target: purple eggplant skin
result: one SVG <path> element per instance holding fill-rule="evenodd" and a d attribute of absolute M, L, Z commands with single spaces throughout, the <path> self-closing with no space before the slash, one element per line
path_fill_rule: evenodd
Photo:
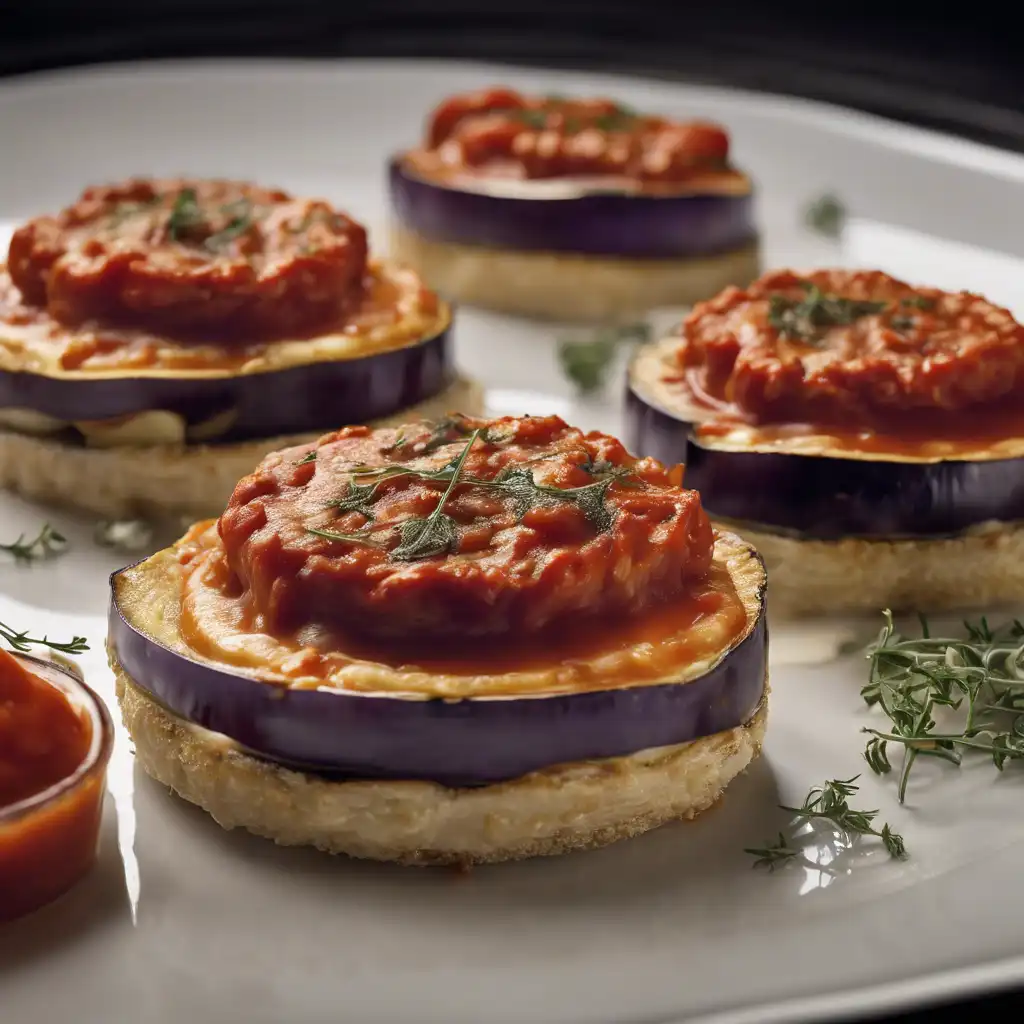
<path fill-rule="evenodd" d="M 984 522 L 1024 520 L 1024 458 L 916 463 L 783 453 L 722 451 L 701 443 L 694 436 L 694 423 L 649 402 L 633 386 L 627 385 L 624 442 L 635 455 L 650 456 L 669 465 L 685 464 L 685 486 L 700 492 L 704 507 L 712 517 L 792 533 L 809 540 L 932 538 L 956 535 Z"/>
<path fill-rule="evenodd" d="M 743 636 L 706 675 L 680 685 L 671 683 L 549 697 L 431 700 L 287 689 L 191 659 L 159 643 L 131 625 L 120 603 L 119 572 L 111 576 L 108 647 L 127 675 L 159 703 L 183 719 L 228 736 L 253 753 L 276 762 L 332 777 L 425 780 L 452 787 L 474 787 L 516 778 L 536 770 L 566 762 L 628 755 L 647 748 L 681 743 L 736 727 L 748 721 L 765 697 L 767 641 L 763 567 L 757 618 L 749 623 Z"/>
<path fill-rule="evenodd" d="M 230 409 L 236 412 L 230 427 L 216 437 L 218 443 L 333 430 L 341 425 L 379 419 L 438 394 L 450 384 L 455 374 L 449 325 L 434 335 L 409 346 L 354 359 L 325 360 L 268 372 L 214 377 L 160 375 L 154 376 L 52 377 L 37 373 L 0 371 L 0 408 L 28 408 L 66 422 L 101 420 L 149 410 L 162 410 L 180 415 L 190 425 L 198 424 Z"/>
<path fill-rule="evenodd" d="M 742 248 L 757 240 L 752 194 L 658 196 L 611 192 L 588 192 L 570 198 L 536 199 L 481 194 L 430 182 L 407 171 L 398 155 L 389 164 L 390 199 L 396 219 L 402 226 L 431 241 L 528 251 L 565 252 L 585 255 L 647 259 L 709 256 Z"/>

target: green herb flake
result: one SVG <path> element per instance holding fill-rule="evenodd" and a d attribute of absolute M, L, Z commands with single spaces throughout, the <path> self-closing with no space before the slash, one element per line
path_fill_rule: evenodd
<path fill-rule="evenodd" d="M 167 225 L 168 234 L 171 240 L 177 242 L 187 241 L 187 236 L 206 225 L 206 216 L 198 204 L 196 190 L 192 188 L 185 188 L 178 193 L 171 211 Z"/>
<path fill-rule="evenodd" d="M 862 317 L 882 312 L 887 306 L 886 302 L 854 300 L 825 293 L 809 282 L 803 282 L 805 296 L 801 299 L 794 299 L 782 294 L 772 294 L 769 298 L 768 323 L 784 338 L 812 343 L 820 339 L 822 332 L 830 327 L 850 325 Z"/>
<path fill-rule="evenodd" d="M 210 236 L 205 240 L 204 245 L 208 250 L 215 252 L 222 250 L 232 241 L 248 232 L 254 224 L 254 209 L 252 204 L 248 199 L 242 198 L 221 208 L 221 213 L 228 218 L 228 223 L 223 229 Z"/>
<path fill-rule="evenodd" d="M 590 339 L 564 339 L 559 342 L 557 355 L 562 372 L 575 386 L 579 393 L 585 395 L 598 391 L 604 386 L 609 372 L 622 346 L 627 344 L 646 343 L 650 338 L 651 330 L 648 324 L 639 322 L 633 324 L 598 329 Z"/>
<path fill-rule="evenodd" d="M 835 239 L 840 237 L 847 217 L 846 209 L 840 200 L 833 194 L 825 194 L 808 204 L 804 212 L 804 222 L 813 231 L 827 238 Z"/>
<path fill-rule="evenodd" d="M 381 486 L 388 480 L 405 476 L 448 485 L 430 516 L 411 518 L 395 524 L 380 524 L 378 533 L 372 525 L 353 533 L 339 533 L 326 528 L 307 528 L 307 532 L 327 539 L 384 546 L 378 539 L 386 529 L 398 532 L 398 544 L 390 552 L 391 559 L 409 561 L 457 551 L 457 525 L 445 511 L 445 505 L 458 484 L 492 492 L 507 500 L 517 517 L 522 518 L 534 507 L 559 503 L 575 504 L 596 532 L 608 531 L 613 521 L 613 513 L 607 504 L 608 490 L 617 482 L 630 486 L 628 469 L 590 460 L 579 465 L 595 479 L 579 487 L 561 488 L 538 483 L 529 466 L 507 467 L 491 480 L 465 474 L 465 461 L 475 443 L 498 443 L 498 438 L 487 441 L 487 428 L 475 428 L 459 454 L 444 466 L 428 470 L 402 465 L 353 467 L 344 493 L 328 505 L 342 513 L 357 512 L 375 524 L 374 503 L 379 496 Z M 460 417 L 438 423 L 429 437 L 439 439 L 437 447 L 451 442 L 450 433 L 466 426 Z"/>

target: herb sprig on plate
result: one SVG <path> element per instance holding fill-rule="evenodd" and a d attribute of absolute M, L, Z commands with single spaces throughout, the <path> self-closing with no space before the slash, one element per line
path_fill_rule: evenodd
<path fill-rule="evenodd" d="M 860 790 L 856 783 L 859 776 L 844 780 L 829 780 L 819 787 L 812 788 L 800 807 L 780 805 L 780 809 L 793 814 L 790 837 L 780 831 L 776 840 L 767 841 L 762 847 L 748 848 L 744 851 L 755 857 L 754 866 L 766 866 L 771 870 L 800 856 L 801 850 L 792 844 L 797 831 L 809 825 L 815 824 L 828 826 L 844 845 L 849 845 L 855 836 L 878 837 L 891 857 L 903 860 L 907 855 L 904 840 L 885 822 L 880 830 L 874 826 L 879 810 L 858 810 L 850 807 L 849 799 Z"/>
<path fill-rule="evenodd" d="M 609 372 L 622 346 L 629 344 L 641 344 L 650 340 L 651 328 L 648 323 L 639 322 L 620 326 L 603 327 L 595 331 L 592 337 L 584 339 L 564 339 L 559 342 L 558 357 L 563 374 L 576 386 L 579 393 L 585 395 L 598 391 L 605 383 Z"/>
<path fill-rule="evenodd" d="M 66 538 L 48 523 L 43 523 L 38 533 L 33 537 L 28 538 L 23 532 L 15 541 L 8 543 L 0 543 L 0 550 L 10 553 L 17 562 L 26 563 L 43 560 L 63 552 L 67 545 Z"/>
<path fill-rule="evenodd" d="M 28 631 L 17 631 L 4 623 L 0 622 L 0 639 L 7 643 L 14 650 L 21 653 L 29 653 L 33 646 L 42 646 L 54 651 L 69 654 L 79 654 L 89 649 L 86 637 L 74 636 L 71 641 L 66 642 L 52 641 L 45 635 L 41 638 L 36 638 L 29 635 Z"/>
<path fill-rule="evenodd" d="M 966 638 L 933 636 L 927 618 L 920 616 L 921 636 L 910 638 L 897 632 L 891 612 L 886 610 L 884 626 L 870 652 L 870 679 L 860 692 L 868 706 L 880 709 L 890 721 L 887 729 L 864 728 L 868 737 L 864 755 L 871 769 L 879 775 L 891 773 L 890 747 L 903 748 L 897 783 L 898 801 L 904 802 L 910 773 L 919 758 L 937 758 L 959 767 L 965 752 L 987 753 L 1000 771 L 1008 761 L 1024 760 L 1024 625 L 1018 619 L 993 630 L 985 618 L 964 623 Z"/>

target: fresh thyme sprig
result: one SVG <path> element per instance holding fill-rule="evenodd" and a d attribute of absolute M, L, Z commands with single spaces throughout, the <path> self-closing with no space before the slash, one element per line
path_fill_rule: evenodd
<path fill-rule="evenodd" d="M 881 312 L 888 306 L 886 302 L 854 300 L 822 292 L 817 286 L 807 282 L 802 282 L 805 293 L 802 299 L 794 299 L 781 294 L 772 294 L 769 298 L 768 322 L 782 337 L 811 343 L 817 340 L 822 330 L 831 327 L 851 324 L 861 317 Z"/>
<path fill-rule="evenodd" d="M 326 539 L 377 546 L 384 546 L 375 529 L 375 503 L 385 482 L 401 477 L 409 477 L 448 485 L 430 517 L 414 517 L 388 527 L 399 532 L 399 544 L 390 551 L 390 557 L 399 560 L 415 560 L 455 550 L 458 542 L 457 524 L 442 510 L 456 485 L 461 484 L 497 493 L 508 500 L 520 520 L 532 508 L 547 504 L 572 503 L 579 509 L 597 532 L 607 531 L 612 524 L 612 513 L 606 501 L 609 488 L 618 480 L 628 485 L 629 470 L 602 462 L 594 462 L 589 455 L 578 466 L 594 478 L 592 482 L 575 487 L 561 488 L 537 482 L 530 467 L 525 465 L 507 467 L 490 480 L 464 473 L 465 462 L 474 443 L 483 438 L 487 428 L 473 430 L 467 443 L 458 456 L 441 468 L 425 469 L 402 465 L 353 468 L 344 494 L 329 505 L 342 513 L 357 512 L 370 524 L 355 532 L 337 532 L 325 527 L 307 528 L 307 532 Z"/>
<path fill-rule="evenodd" d="M 610 368 L 621 346 L 632 343 L 645 343 L 650 339 L 651 329 L 648 323 L 639 322 L 621 326 L 599 328 L 590 339 L 564 339 L 559 342 L 558 359 L 564 375 L 573 383 L 581 394 L 589 394 L 598 390 L 604 385 Z"/>
<path fill-rule="evenodd" d="M 13 543 L 0 543 L 0 550 L 9 552 L 19 562 L 30 562 L 45 559 L 60 553 L 66 548 L 66 538 L 48 523 L 44 523 L 36 536 L 26 540 L 25 534 L 21 534 Z"/>
<path fill-rule="evenodd" d="M 28 654 L 33 646 L 43 646 L 55 651 L 67 654 L 79 654 L 89 649 L 86 637 L 74 636 L 70 642 L 58 642 L 49 640 L 45 635 L 41 638 L 34 638 L 28 635 L 28 631 L 16 631 L 0 621 L 0 638 L 16 651 Z"/>
<path fill-rule="evenodd" d="M 779 805 L 781 809 L 793 815 L 792 828 L 797 829 L 815 821 L 829 823 L 847 846 L 854 836 L 869 836 L 879 838 L 892 858 L 903 859 L 907 856 L 904 840 L 886 822 L 879 831 L 873 826 L 879 810 L 858 810 L 850 807 L 848 799 L 860 790 L 856 783 L 859 775 L 846 780 L 828 780 L 820 787 L 812 788 L 801 807 Z M 756 857 L 754 866 L 766 866 L 772 869 L 799 856 L 800 851 L 794 847 L 784 833 L 780 831 L 777 841 L 769 841 L 763 847 L 748 848 L 744 851 Z"/>
<path fill-rule="evenodd" d="M 892 613 L 884 611 L 885 623 L 875 644 L 869 649 L 870 679 L 860 692 L 868 706 L 880 708 L 890 721 L 889 729 L 863 728 L 869 738 L 863 755 L 875 774 L 888 774 L 894 769 L 889 757 L 890 743 L 904 749 L 898 777 L 898 799 L 904 803 L 910 773 L 918 757 L 934 757 L 959 766 L 964 752 L 975 751 L 989 754 L 996 768 L 1002 771 L 1007 761 L 1024 759 L 1024 625 L 1018 620 L 993 630 L 985 619 L 964 622 L 966 638 L 933 637 L 926 617 L 920 615 L 921 637 L 907 638 L 896 632 Z M 935 717 L 941 713 L 960 715 L 958 727 L 940 730 Z"/>

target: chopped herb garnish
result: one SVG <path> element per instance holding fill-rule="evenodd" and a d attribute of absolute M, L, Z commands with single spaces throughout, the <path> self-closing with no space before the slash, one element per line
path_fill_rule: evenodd
<path fill-rule="evenodd" d="M 792 829 L 798 829 L 815 822 L 830 825 L 845 845 L 849 845 L 854 836 L 872 836 L 880 839 L 891 857 L 902 860 L 907 856 L 903 838 L 884 823 L 880 831 L 873 826 L 879 810 L 857 810 L 850 807 L 847 799 L 856 794 L 860 788 L 855 784 L 859 776 L 850 779 L 826 781 L 823 786 L 812 788 L 801 807 L 778 806 L 793 815 Z M 780 831 L 777 841 L 771 841 L 759 848 L 746 848 L 746 852 L 756 857 L 755 866 L 766 866 L 772 869 L 779 864 L 788 862 L 799 856 L 799 850 L 793 846 L 784 833 Z"/>
<path fill-rule="evenodd" d="M 314 449 L 309 452 L 301 459 L 296 462 L 296 465 L 302 465 L 311 463 L 317 461 L 317 449 Z"/>
<path fill-rule="evenodd" d="M 916 295 L 908 297 L 902 299 L 900 303 L 901 305 L 927 311 L 934 309 L 936 304 L 935 300 L 925 296 Z"/>
<path fill-rule="evenodd" d="M 379 524 L 380 534 L 386 529 L 398 532 L 399 544 L 389 552 L 392 559 L 413 560 L 457 550 L 457 525 L 444 510 L 448 499 L 457 485 L 465 485 L 497 493 L 506 498 L 520 519 L 535 507 L 565 502 L 575 504 L 597 532 L 607 531 L 612 523 L 612 513 L 607 506 L 607 492 L 614 482 L 627 480 L 630 470 L 591 461 L 581 465 L 595 480 L 579 487 L 561 488 L 538 483 L 528 466 L 508 466 L 492 479 L 484 479 L 464 473 L 465 462 L 473 445 L 485 439 L 486 429 L 477 428 L 472 431 L 468 442 L 457 457 L 438 469 L 419 469 L 411 466 L 355 467 L 347 483 L 345 493 L 329 505 L 342 513 L 357 512 L 376 525 L 374 504 L 384 482 L 401 476 L 448 484 L 438 504 L 429 516 L 411 518 L 395 524 Z M 356 532 L 342 533 L 325 528 L 307 528 L 307 532 L 326 539 L 381 546 L 374 524 Z M 445 421 L 447 430 L 451 431 L 453 420 Z"/>
<path fill-rule="evenodd" d="M 846 218 L 846 211 L 844 206 L 838 198 L 831 194 L 826 194 L 811 202 L 805 210 L 804 220 L 808 227 L 827 238 L 838 238 L 841 234 Z"/>
<path fill-rule="evenodd" d="M 650 325 L 639 322 L 629 325 L 599 328 L 589 340 L 561 340 L 557 355 L 563 372 L 582 395 L 597 391 L 604 385 L 608 372 L 622 344 L 643 343 L 649 340 L 651 331 Z"/>
<path fill-rule="evenodd" d="M 936 757 L 959 767 L 964 753 L 973 751 L 990 755 L 996 768 L 1002 771 L 1007 761 L 1024 759 L 1024 625 L 1018 619 L 993 631 L 985 619 L 964 622 L 965 638 L 932 637 L 927 618 L 920 616 L 921 637 L 909 638 L 896 632 L 891 611 L 884 612 L 885 623 L 875 644 L 869 649 L 870 675 L 860 694 L 869 706 L 880 708 L 891 723 L 887 730 L 864 728 L 869 737 L 863 756 L 877 775 L 892 772 L 888 749 L 891 744 L 902 748 L 903 754 L 898 776 L 898 799 L 904 802 L 909 776 L 918 757 Z M 940 730 L 934 717 L 941 708 L 948 714 L 960 713 L 957 726 Z"/>
<path fill-rule="evenodd" d="M 242 198 L 221 208 L 221 212 L 229 218 L 227 225 L 220 231 L 208 237 L 204 242 L 204 246 L 211 251 L 218 251 L 235 239 L 249 231 L 253 224 L 253 205 L 247 198 Z"/>
<path fill-rule="evenodd" d="M 804 282 L 805 296 L 801 299 L 794 299 L 781 294 L 772 294 L 769 298 L 768 322 L 782 337 L 812 343 L 818 339 L 822 330 L 830 327 L 848 325 L 865 316 L 879 313 L 886 308 L 887 302 L 855 300 L 822 292 L 818 287 L 808 282 Z"/>
<path fill-rule="evenodd" d="M 66 547 L 66 538 L 48 523 L 44 523 L 37 534 L 27 540 L 25 534 L 20 534 L 15 541 L 8 543 L 0 543 L 0 550 L 8 552 L 19 562 L 31 562 L 46 559 L 62 552 Z"/>
<path fill-rule="evenodd" d="M 33 646 L 43 646 L 52 650 L 68 654 L 76 654 L 89 650 L 87 639 L 76 635 L 70 642 L 62 642 L 50 641 L 45 635 L 41 638 L 34 638 L 28 635 L 28 631 L 16 631 L 0 621 L 0 638 L 16 651 L 27 654 Z"/>
<path fill-rule="evenodd" d="M 169 238 L 174 241 L 179 242 L 185 241 L 189 234 L 206 225 L 206 217 L 198 204 L 196 191 L 192 188 L 185 188 L 180 191 L 175 200 L 167 225 Z"/>

